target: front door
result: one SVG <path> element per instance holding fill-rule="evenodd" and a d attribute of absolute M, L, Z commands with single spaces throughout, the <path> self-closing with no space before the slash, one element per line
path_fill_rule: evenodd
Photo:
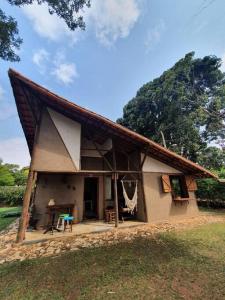
<path fill-rule="evenodd" d="M 98 196 L 98 178 L 94 177 L 87 177 L 89 178 L 85 178 L 84 187 L 84 219 L 88 219 L 97 218 L 98 216 L 97 210 Z"/>

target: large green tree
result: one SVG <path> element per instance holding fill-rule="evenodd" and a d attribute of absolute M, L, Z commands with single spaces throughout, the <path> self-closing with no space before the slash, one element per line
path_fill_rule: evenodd
<path fill-rule="evenodd" d="M 225 151 L 217 147 L 210 146 L 203 150 L 198 152 L 198 163 L 206 168 L 214 170 L 219 170 L 223 167 L 224 169 L 225 163 Z"/>
<path fill-rule="evenodd" d="M 198 154 L 206 148 L 208 143 L 215 140 L 219 137 L 223 139 L 225 132 L 224 122 L 225 104 L 225 75 L 220 71 L 221 60 L 215 56 L 207 56 L 203 58 L 195 58 L 192 51 L 176 63 L 173 67 L 166 71 L 159 77 L 143 85 L 138 91 L 136 95 L 123 109 L 123 117 L 117 120 L 117 122 L 162 144 L 164 138 L 168 148 L 197 162 Z"/>
<path fill-rule="evenodd" d="M 8 168 L 8 167 L 3 164 L 1 158 L 0 161 L 0 186 L 10 186 L 14 185 L 15 181 L 13 176 L 9 169 Z"/>
<path fill-rule="evenodd" d="M 3 163 L 3 162 L 0 158 L 0 186 L 13 186 L 11 185 L 19 186 L 23 186 L 26 184 L 28 173 L 28 169 L 27 167 L 23 168 L 20 168 L 19 165 L 13 164 Z"/>
<path fill-rule="evenodd" d="M 80 10 L 85 7 L 90 7 L 90 0 L 72 0 L 68 1 L 64 0 L 37 0 L 38 3 L 40 5 L 44 3 L 48 5 L 50 15 L 51 14 L 56 14 L 65 21 L 69 29 L 74 30 L 77 28 L 85 29 L 85 23 L 83 19 L 83 16 L 79 14 Z M 19 36 L 19 33 L 16 20 L 12 16 L 7 16 L 0 8 L 0 58 L 10 61 L 19 61 L 20 59 L 18 55 L 16 54 L 16 50 L 19 50 L 22 40 Z M 12 5 L 19 6 L 30 5 L 36 1 L 36 0 L 6 0 Z"/>

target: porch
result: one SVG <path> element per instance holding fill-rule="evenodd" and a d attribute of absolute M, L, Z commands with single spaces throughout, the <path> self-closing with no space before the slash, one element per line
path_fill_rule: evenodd
<path fill-rule="evenodd" d="M 69 229 L 64 232 L 60 232 L 54 231 L 54 233 L 48 232 L 44 235 L 44 230 L 39 230 L 27 231 L 26 234 L 26 239 L 24 243 L 32 243 L 53 239 L 59 238 L 61 239 L 65 237 L 79 236 L 110 231 L 123 229 L 135 227 L 140 226 L 147 224 L 147 223 L 135 220 L 128 220 L 124 222 L 120 222 L 119 225 L 119 229 L 115 229 L 115 224 L 111 223 L 110 224 L 100 220 L 87 220 L 89 221 L 84 221 L 77 224 L 73 224 L 72 227 L 72 232 L 69 231 Z"/>

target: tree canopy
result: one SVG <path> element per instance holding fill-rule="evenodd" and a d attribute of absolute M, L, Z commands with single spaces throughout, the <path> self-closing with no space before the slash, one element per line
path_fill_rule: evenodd
<path fill-rule="evenodd" d="M 62 0 L 37 0 L 37 2 L 40 5 L 45 3 L 48 5 L 49 13 L 52 14 L 56 14 L 65 21 L 69 29 L 74 30 L 77 28 L 85 29 L 85 23 L 82 15 L 79 15 L 79 11 L 86 6 L 86 7 L 90 7 L 90 0 L 72 0 L 68 1 Z M 18 55 L 16 54 L 16 50 L 19 50 L 22 40 L 19 36 L 19 32 L 16 20 L 10 16 L 6 16 L 4 12 L 0 8 L 0 56 L 3 60 L 14 61 L 19 61 L 20 59 Z M 36 0 L 6 0 L 11 4 L 20 7 L 25 5 L 29 5 L 33 4 Z"/>
<path fill-rule="evenodd" d="M 208 143 L 219 138 L 224 139 L 225 133 L 224 121 L 225 111 L 225 75 L 220 69 L 221 63 L 221 59 L 215 56 L 206 56 L 202 58 L 194 58 L 194 52 L 190 52 L 177 62 L 173 67 L 166 71 L 159 77 L 143 85 L 138 91 L 136 95 L 123 109 L 123 117 L 117 120 L 117 122 L 157 142 L 162 144 L 162 135 L 168 148 L 193 160 L 197 161 L 199 153 L 206 149 Z"/>
<path fill-rule="evenodd" d="M 0 186 L 22 186 L 26 184 L 27 177 L 28 173 L 28 168 L 24 168 L 20 169 L 20 168 L 18 165 L 14 164 L 9 164 L 5 163 L 5 165 L 1 159 L 0 160 Z"/>

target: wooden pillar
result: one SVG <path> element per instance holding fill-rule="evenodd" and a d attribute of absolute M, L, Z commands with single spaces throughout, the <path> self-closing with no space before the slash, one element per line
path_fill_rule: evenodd
<path fill-rule="evenodd" d="M 115 223 L 115 227 L 118 227 L 119 221 L 119 216 L 118 203 L 118 199 L 117 186 L 117 182 L 118 174 L 116 173 L 114 173 L 114 198 L 115 208 L 116 216 Z"/>
<path fill-rule="evenodd" d="M 23 241 L 25 237 L 25 232 L 27 227 L 29 208 L 30 202 L 34 179 L 36 179 L 36 174 L 33 170 L 32 172 L 31 168 L 30 168 L 28 176 L 26 188 L 25 193 L 23 199 L 23 203 L 22 212 L 19 225 L 16 241 L 18 243 L 22 242 Z"/>
<path fill-rule="evenodd" d="M 143 206 L 145 217 L 145 222 L 148 222 L 148 216 L 146 204 L 146 200 L 144 188 L 143 171 L 140 175 L 140 183 L 142 196 L 143 202 Z"/>
<path fill-rule="evenodd" d="M 141 162 L 141 156 L 140 159 L 140 165 L 139 163 L 141 173 L 140 176 L 140 183 L 142 196 L 144 212 L 145 216 L 145 222 L 148 222 L 148 216 L 146 204 L 146 200 L 144 187 L 144 183 L 143 166 L 145 161 L 147 157 L 147 149 L 146 151 L 143 159 Z"/>
<path fill-rule="evenodd" d="M 113 172 L 114 180 L 114 200 L 115 210 L 116 214 L 115 227 L 118 227 L 119 221 L 119 216 L 118 199 L 117 182 L 118 177 L 118 173 L 116 173 L 117 166 L 116 165 L 116 156 L 114 142 L 112 139 L 112 143 L 113 159 L 113 166 L 114 174 Z"/>

